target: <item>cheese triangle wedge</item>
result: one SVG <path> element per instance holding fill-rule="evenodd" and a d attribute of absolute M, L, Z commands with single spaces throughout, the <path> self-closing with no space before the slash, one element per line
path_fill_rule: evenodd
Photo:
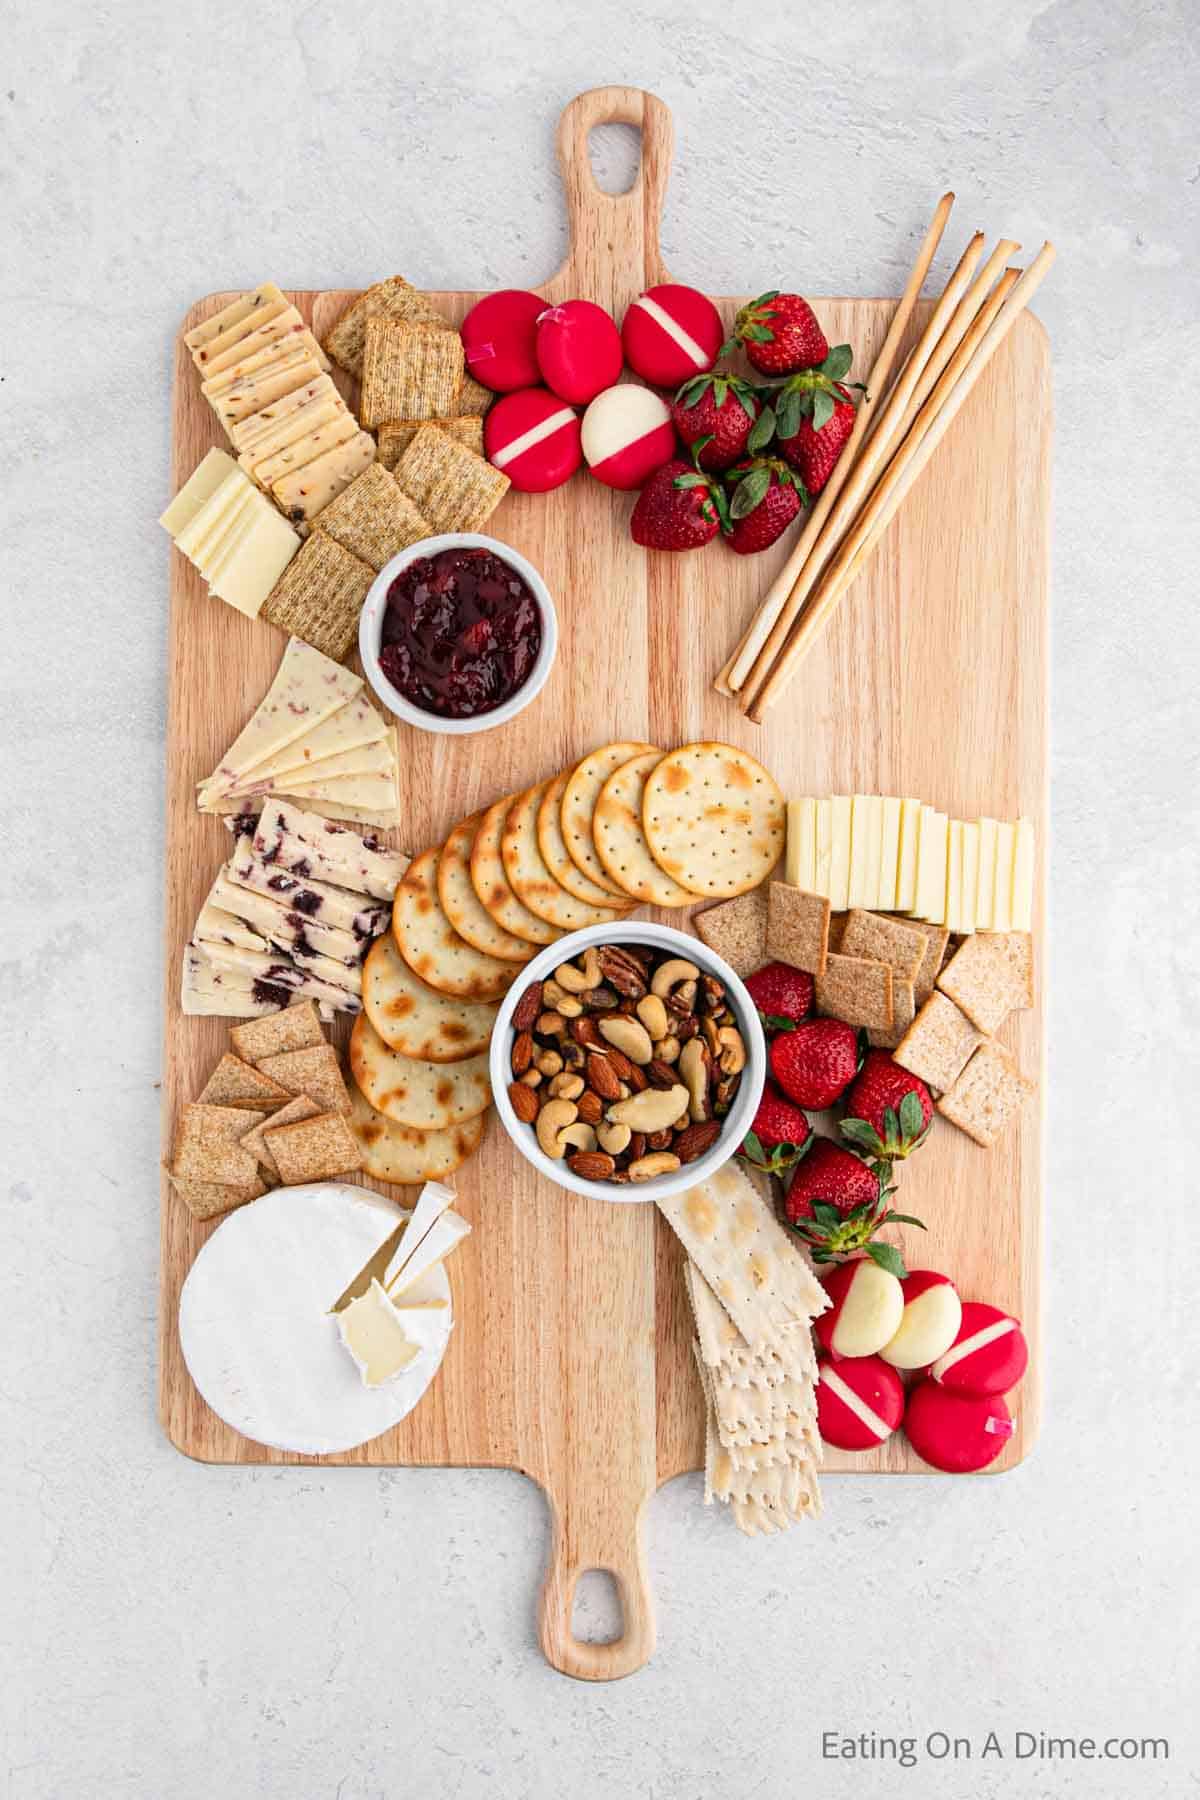
<path fill-rule="evenodd" d="M 471 1231 L 470 1225 L 458 1214 L 447 1211 L 434 1224 L 391 1280 L 387 1290 L 391 1299 L 396 1301 L 436 1264 L 443 1261 Z"/>
<path fill-rule="evenodd" d="M 300 739 L 362 691 L 362 681 L 343 666 L 297 638 L 290 639 L 271 688 L 204 787 L 215 785 L 225 792 L 259 764 Z"/>

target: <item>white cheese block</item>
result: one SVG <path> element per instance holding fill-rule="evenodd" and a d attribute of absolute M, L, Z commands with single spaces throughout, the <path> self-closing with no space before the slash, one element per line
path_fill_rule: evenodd
<path fill-rule="evenodd" d="M 407 1336 L 401 1316 L 378 1281 L 373 1279 L 368 1289 L 336 1314 L 339 1336 L 359 1371 L 364 1387 L 377 1388 L 394 1379 L 414 1362 L 420 1353 L 420 1346 Z"/>
<path fill-rule="evenodd" d="M 231 426 L 229 434 L 238 452 L 252 450 L 290 419 L 319 400 L 333 398 L 342 400 L 331 377 L 326 374 L 321 374 L 276 401 L 265 406 L 262 410 Z"/>
<path fill-rule="evenodd" d="M 929 923 L 942 924 L 946 917 L 948 816 L 925 804 L 921 810 L 915 896 L 912 915 Z"/>
<path fill-rule="evenodd" d="M 456 1196 L 454 1190 L 437 1181 L 429 1181 L 424 1184 L 400 1242 L 384 1273 L 384 1285 L 387 1289 L 397 1280 L 402 1269 L 411 1261 L 434 1226 L 452 1207 Z"/>
<path fill-rule="evenodd" d="M 832 796 L 831 801 L 830 868 L 828 897 L 833 911 L 846 911 L 849 903 L 852 801 L 850 796 Z"/>
<path fill-rule="evenodd" d="M 203 374 L 217 366 L 217 359 L 233 347 L 249 338 L 263 326 L 294 310 L 283 296 L 267 299 L 243 316 L 234 321 L 221 332 L 196 349 L 193 358 L 196 366 Z"/>
<path fill-rule="evenodd" d="M 265 488 L 291 472 L 305 468 L 329 451 L 347 442 L 358 434 L 360 428 L 353 415 L 344 409 L 332 418 L 286 446 L 254 463 L 253 478 Z"/>
<path fill-rule="evenodd" d="M 958 929 L 964 933 L 973 933 L 976 928 L 979 886 L 980 830 L 978 822 L 964 822 L 961 829 L 962 885 L 960 917 L 962 921 Z"/>
<path fill-rule="evenodd" d="M 995 892 L 995 871 L 998 822 L 985 816 L 979 820 L 979 860 L 977 897 L 975 918 L 977 930 L 991 930 L 994 914 Z"/>
<path fill-rule="evenodd" d="M 225 791 L 246 793 L 269 792 L 272 779 L 297 773 L 310 766 L 314 768 L 332 759 L 389 740 L 389 728 L 366 693 L 361 692 L 336 712 L 298 740 L 258 765 L 244 783 Z M 220 790 L 216 783 L 205 783 L 202 789 L 202 800 Z"/>
<path fill-rule="evenodd" d="M 375 438 L 368 432 L 360 430 L 352 439 L 327 452 L 307 466 L 271 483 L 271 491 L 277 503 L 289 519 L 296 521 L 310 521 L 376 459 Z"/>
<path fill-rule="evenodd" d="M 173 538 L 190 523 L 205 502 L 210 499 L 237 466 L 225 450 L 213 448 L 206 455 L 180 489 L 160 518 L 160 523 Z"/>
<path fill-rule="evenodd" d="M 815 892 L 815 823 L 816 801 L 812 798 L 802 798 L 788 803 L 787 814 L 787 840 L 785 860 L 785 879 L 787 883 L 810 893 Z"/>
<path fill-rule="evenodd" d="M 383 900 L 392 900 L 411 858 L 348 829 L 333 825 L 318 813 L 306 811 L 283 799 L 264 809 L 254 841 L 257 853 L 298 874 L 317 878 Z"/>
<path fill-rule="evenodd" d="M 898 797 L 884 796 L 881 802 L 881 844 L 878 888 L 875 905 L 877 911 L 896 911 L 899 874 L 899 854 L 902 802 Z"/>
<path fill-rule="evenodd" d="M 918 849 L 922 806 L 918 799 L 906 798 L 901 801 L 901 816 L 896 901 L 897 910 L 911 913 L 916 901 Z"/>
<path fill-rule="evenodd" d="M 1016 821 L 1012 884 L 1012 930 L 1020 932 L 1031 932 L 1033 919 L 1035 842 L 1032 824 L 1026 819 L 1022 818 Z"/>
<path fill-rule="evenodd" d="M 850 860 L 847 900 L 851 908 L 874 908 L 879 884 L 882 820 L 880 796 L 854 795 L 852 804 Z"/>
<path fill-rule="evenodd" d="M 1007 932 L 1013 929 L 1013 876 L 1016 852 L 1016 823 L 1000 822 L 997 827 L 996 860 L 993 894 L 992 930 Z"/>
<path fill-rule="evenodd" d="M 240 838 L 226 872 L 235 884 L 276 899 L 293 911 L 316 922 L 341 928 L 367 943 L 389 926 L 391 909 L 385 904 L 373 904 L 363 896 L 318 880 L 303 879 L 264 861 L 256 854 L 251 838 Z"/>
<path fill-rule="evenodd" d="M 266 282 L 229 302 L 226 307 L 186 333 L 184 337 L 185 345 L 194 352 L 211 342 L 239 321 L 244 319 L 262 305 L 271 302 L 286 302 L 281 291 L 274 283 Z"/>
<path fill-rule="evenodd" d="M 832 841 L 832 801 L 826 797 L 815 801 L 814 822 L 814 867 L 812 892 L 828 899 L 830 892 Z"/>
<path fill-rule="evenodd" d="M 470 1225 L 456 1213 L 446 1211 L 427 1232 L 415 1251 L 403 1264 L 388 1289 L 393 1300 L 412 1289 L 421 1278 L 444 1260 L 471 1231 Z"/>
<path fill-rule="evenodd" d="M 256 617 L 279 577 L 300 548 L 300 538 L 261 495 L 255 494 L 261 505 L 261 511 L 256 512 L 252 528 L 222 564 L 210 584 L 212 594 L 251 618 Z"/>
<path fill-rule="evenodd" d="M 338 1295 L 394 1231 L 401 1215 L 391 1203 L 361 1188 L 336 1182 L 276 1190 L 227 1216 L 202 1247 L 183 1286 L 179 1314 L 180 1344 L 195 1386 L 211 1409 L 242 1436 L 278 1449 L 314 1456 L 346 1451 L 397 1425 L 418 1403 L 441 1364 L 453 1322 L 450 1306 L 410 1315 L 420 1319 L 421 1356 L 393 1380 L 368 1389 L 339 1340 L 339 1319 L 329 1312 Z M 439 1297 L 449 1301 L 450 1288 L 442 1271 Z"/>
<path fill-rule="evenodd" d="M 244 926 L 260 933 L 272 944 L 307 963 L 310 956 L 315 955 L 355 968 L 361 965 L 370 941 L 359 939 L 351 932 L 304 916 L 276 897 L 258 893 L 235 882 L 227 872 L 222 871 L 211 890 L 208 904 L 243 922 Z M 202 919 L 197 924 L 197 935 L 201 935 Z"/>
<path fill-rule="evenodd" d="M 362 690 L 362 681 L 347 669 L 295 637 L 288 644 L 269 691 L 209 780 L 225 788 L 264 761 L 305 735 Z"/>

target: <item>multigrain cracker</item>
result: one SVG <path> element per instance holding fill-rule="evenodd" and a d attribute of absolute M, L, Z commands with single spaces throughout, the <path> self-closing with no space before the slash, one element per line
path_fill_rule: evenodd
<path fill-rule="evenodd" d="M 295 1186 L 357 1171 L 362 1168 L 362 1158 L 357 1141 L 343 1117 L 331 1112 L 264 1132 L 264 1142 L 274 1159 L 284 1186 Z"/>
<path fill-rule="evenodd" d="M 978 933 L 968 936 L 940 973 L 936 984 L 980 1030 L 991 1035 L 999 1028 L 1011 1011 L 1028 1009 L 1033 1003 L 1033 973 L 1032 940 L 1028 933 Z"/>
<path fill-rule="evenodd" d="M 268 1109 L 286 1102 L 288 1092 L 250 1064 L 230 1052 L 221 1057 L 198 1098 L 198 1103 L 233 1107 L 258 1106 Z"/>
<path fill-rule="evenodd" d="M 818 1013 L 833 1017 L 852 1025 L 885 1030 L 891 1027 L 894 1014 L 892 970 L 884 963 L 834 953 L 827 957 L 825 970 L 815 981 L 816 1009 Z"/>
<path fill-rule="evenodd" d="M 343 1114 L 350 1113 L 350 1100 L 335 1051 L 328 1043 L 321 1046 L 286 1052 L 261 1059 L 258 1065 L 260 1069 L 282 1085 L 292 1095 L 303 1096 L 313 1101 L 324 1111 Z"/>
<path fill-rule="evenodd" d="M 840 947 L 843 954 L 887 963 L 895 973 L 914 981 L 925 959 L 927 934 L 923 928 L 894 918 L 854 907 L 849 913 Z"/>
<path fill-rule="evenodd" d="M 306 1096 L 301 1095 L 294 1098 L 270 1117 L 255 1126 L 240 1139 L 241 1147 L 250 1152 L 268 1172 L 272 1179 L 279 1179 L 279 1170 L 264 1138 L 264 1131 L 269 1128 L 273 1130 L 317 1116 L 322 1110 Z"/>
<path fill-rule="evenodd" d="M 701 940 L 732 967 L 739 977 L 744 978 L 755 972 L 767 962 L 768 890 L 766 883 L 742 895 L 704 910 L 693 917 L 692 923 Z"/>
<path fill-rule="evenodd" d="M 393 472 L 401 487 L 438 533 L 479 530 L 495 510 L 510 486 L 508 477 L 434 425 L 427 425 L 417 433 Z"/>
<path fill-rule="evenodd" d="M 352 302 L 323 340 L 324 349 L 341 367 L 361 376 L 366 325 L 371 318 L 385 318 L 413 324 L 423 324 L 446 331 L 450 330 L 448 323 L 422 293 L 401 276 L 397 275 L 370 286 Z"/>
<path fill-rule="evenodd" d="M 465 448 L 483 456 L 483 431 L 481 417 L 460 415 L 437 421 L 413 420 L 390 421 L 380 425 L 377 435 L 378 461 L 392 472 L 417 433 L 426 423 L 433 423 Z"/>
<path fill-rule="evenodd" d="M 244 1132 L 263 1120 L 265 1113 L 195 1102 L 182 1106 L 176 1129 L 171 1172 L 177 1178 L 244 1188 L 255 1185 L 259 1178 L 255 1159 L 240 1146 L 239 1139 Z"/>
<path fill-rule="evenodd" d="M 867 1032 L 868 1039 L 872 1047 L 894 1049 L 898 1045 L 912 1023 L 915 1016 L 916 1007 L 914 982 L 909 978 L 898 975 L 893 971 L 892 991 L 893 1009 L 893 1022 L 891 1027 L 868 1027 Z"/>
<path fill-rule="evenodd" d="M 975 1050 L 983 1041 L 983 1037 L 954 1003 L 945 995 L 935 992 L 924 1004 L 894 1052 L 894 1060 L 936 1090 L 944 1092 L 952 1088 Z"/>
<path fill-rule="evenodd" d="M 761 763 L 744 751 L 716 742 L 690 744 L 666 755 L 646 779 L 643 806 L 643 827 L 652 855 L 668 875 L 695 894 L 717 898 L 732 897 L 753 888 L 769 876 L 785 849 L 786 805 L 780 790 Z"/>
<path fill-rule="evenodd" d="M 197 1220 L 207 1220 L 240 1207 L 262 1196 L 266 1191 L 266 1186 L 256 1172 L 252 1181 L 241 1186 L 178 1176 L 168 1169 L 166 1173 L 170 1184 Z"/>
<path fill-rule="evenodd" d="M 340 662 L 356 639 L 359 615 L 376 571 L 318 527 L 288 566 L 263 605 L 260 617 Z"/>
<path fill-rule="evenodd" d="M 246 1062 L 257 1064 L 262 1058 L 292 1050 L 316 1047 L 325 1042 L 314 1001 L 305 1000 L 269 1016 L 231 1027 L 229 1036 L 236 1052 Z"/>
<path fill-rule="evenodd" d="M 936 1101 L 939 1112 L 985 1148 L 991 1148 L 1018 1113 L 1024 1100 L 1036 1092 L 1036 1085 L 1021 1073 L 1013 1055 L 1003 1046 L 989 1039 L 977 1049 L 950 1091 Z"/>
<path fill-rule="evenodd" d="M 465 373 L 458 397 L 458 413 L 461 418 L 478 418 L 481 422 L 495 396 L 493 392 L 473 378 L 469 373 Z"/>
<path fill-rule="evenodd" d="M 924 1004 L 934 990 L 938 974 L 942 967 L 950 934 L 947 927 L 926 924 L 922 928 L 927 934 L 925 953 L 914 982 L 915 999 L 918 1007 Z"/>
<path fill-rule="evenodd" d="M 441 325 L 415 324 L 376 318 L 367 321 L 363 356 L 360 416 L 364 425 L 376 426 L 391 420 L 450 418 L 456 414 L 456 403 L 464 372 L 464 354 L 460 336 Z"/>
<path fill-rule="evenodd" d="M 433 533 L 432 528 L 392 476 L 379 462 L 372 463 L 322 511 L 319 528 L 377 572 L 397 553 Z"/>
<path fill-rule="evenodd" d="M 831 907 L 828 899 L 778 881 L 770 881 L 766 935 L 766 960 L 779 961 L 817 976 L 824 975 L 828 960 Z"/>

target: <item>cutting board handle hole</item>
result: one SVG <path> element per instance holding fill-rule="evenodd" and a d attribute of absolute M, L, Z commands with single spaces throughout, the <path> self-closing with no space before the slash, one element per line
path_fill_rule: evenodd
<path fill-rule="evenodd" d="M 636 185 L 640 171 L 642 148 L 640 128 L 628 124 L 611 122 L 594 126 L 588 134 L 587 144 L 589 164 L 595 184 L 605 194 L 616 197 L 629 193 Z"/>
<path fill-rule="evenodd" d="M 625 1622 L 618 1584 L 612 1572 L 602 1568 L 592 1568 L 581 1571 L 576 1582 L 572 1605 L 571 1634 L 579 1643 L 608 1644 L 620 1641 L 625 1633 Z"/>

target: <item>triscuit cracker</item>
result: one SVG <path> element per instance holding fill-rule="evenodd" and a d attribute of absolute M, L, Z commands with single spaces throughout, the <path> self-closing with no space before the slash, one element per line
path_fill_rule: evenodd
<path fill-rule="evenodd" d="M 317 1104 L 323 1111 L 349 1115 L 351 1104 L 336 1053 L 329 1044 L 316 1047 L 287 1052 L 262 1059 L 258 1066 L 292 1094 L 305 1096 Z"/>
<path fill-rule="evenodd" d="M 642 822 L 649 847 L 658 864 L 682 886 L 699 895 L 720 898 L 733 897 L 759 885 L 772 871 L 785 849 L 786 806 L 782 793 L 764 767 L 746 752 L 719 742 L 690 743 L 664 756 L 645 782 Z"/>
<path fill-rule="evenodd" d="M 172 1187 L 179 1195 L 195 1219 L 203 1221 L 214 1218 L 244 1205 L 262 1196 L 266 1191 L 266 1186 L 256 1172 L 252 1182 L 240 1186 L 178 1176 L 169 1169 L 165 1171 Z"/>
<path fill-rule="evenodd" d="M 318 527 L 290 563 L 263 605 L 260 617 L 340 662 L 356 639 L 360 611 L 377 572 Z"/>
<path fill-rule="evenodd" d="M 252 1186 L 260 1179 L 254 1157 L 240 1147 L 239 1140 L 243 1133 L 266 1118 L 265 1113 L 195 1102 L 182 1106 L 176 1129 L 170 1172 L 177 1178 L 244 1188 Z"/>
<path fill-rule="evenodd" d="M 731 900 L 723 902 L 693 916 L 692 923 L 700 939 L 731 966 L 739 977 L 745 978 L 760 969 L 768 961 L 767 948 L 768 888 L 764 884 Z"/>
<path fill-rule="evenodd" d="M 981 1031 L 992 1035 L 1013 1010 L 1027 1010 L 1033 1003 L 1033 972 L 1032 939 L 1028 933 L 979 933 L 968 936 L 939 974 L 937 985 Z"/>
<path fill-rule="evenodd" d="M 441 326 L 408 323 L 376 318 L 367 321 L 363 356 L 360 418 L 365 426 L 373 427 L 392 420 L 451 418 L 457 413 L 457 401 L 464 374 L 464 351 L 459 335 Z"/>
<path fill-rule="evenodd" d="M 296 1097 L 269 1118 L 256 1125 L 241 1138 L 241 1146 L 252 1154 L 274 1179 L 279 1179 L 279 1171 L 274 1158 L 264 1139 L 264 1131 L 268 1129 L 275 1130 L 317 1116 L 322 1110 L 304 1094 Z"/>
<path fill-rule="evenodd" d="M 307 999 L 269 1016 L 230 1027 L 230 1039 L 238 1056 L 247 1062 L 256 1064 L 264 1057 L 294 1050 L 319 1046 L 325 1041 L 315 1002 Z"/>
<path fill-rule="evenodd" d="M 295 1186 L 357 1171 L 363 1166 L 358 1144 L 345 1119 L 336 1113 L 327 1113 L 264 1132 L 264 1142 L 276 1162 L 284 1186 Z"/>
<path fill-rule="evenodd" d="M 824 973 L 815 979 L 815 999 L 817 1012 L 852 1025 L 878 1029 L 890 1029 L 894 1018 L 893 971 L 884 963 L 836 953 L 828 955 Z"/>
<path fill-rule="evenodd" d="M 479 530 L 495 510 L 511 485 L 508 477 L 434 425 L 428 425 L 418 432 L 393 472 L 400 485 L 438 533 Z"/>
<path fill-rule="evenodd" d="M 766 936 L 766 960 L 779 961 L 817 976 L 825 974 L 829 952 L 829 929 L 831 910 L 829 900 L 777 880 L 769 883 L 769 899 Z"/>
<path fill-rule="evenodd" d="M 198 1098 L 198 1103 L 232 1107 L 259 1106 L 266 1109 L 283 1104 L 288 1098 L 286 1090 L 236 1055 L 227 1052 L 223 1055 Z"/>
<path fill-rule="evenodd" d="M 366 326 L 370 318 L 388 318 L 414 324 L 423 324 L 446 331 L 452 330 L 449 324 L 423 294 L 402 277 L 397 275 L 370 286 L 352 302 L 323 340 L 323 348 L 341 367 L 361 376 Z"/>
<path fill-rule="evenodd" d="M 914 982 L 916 1004 L 919 1008 L 933 993 L 937 978 L 943 964 L 950 935 L 948 927 L 925 924 L 922 928 L 927 934 L 925 953 Z"/>
<path fill-rule="evenodd" d="M 319 527 L 344 548 L 378 572 L 397 552 L 433 534 L 427 521 L 385 468 L 377 461 L 371 464 L 322 511 Z"/>
<path fill-rule="evenodd" d="M 393 471 L 415 436 L 426 424 L 433 423 L 465 448 L 482 457 L 483 451 L 482 418 L 461 415 L 437 421 L 415 420 L 389 421 L 380 425 L 377 435 L 377 458 L 384 468 Z"/>
<path fill-rule="evenodd" d="M 840 947 L 843 954 L 887 963 L 895 973 L 911 981 L 915 980 L 925 958 L 927 933 L 922 927 L 887 916 L 854 907 L 849 913 Z"/>
<path fill-rule="evenodd" d="M 1021 1073 L 1014 1057 L 1004 1046 L 988 1039 L 973 1055 L 952 1089 L 936 1101 L 939 1112 L 985 1148 L 991 1148 L 1019 1111 L 1024 1100 L 1036 1092 L 1036 1084 Z"/>
<path fill-rule="evenodd" d="M 465 373 L 458 397 L 458 413 L 460 418 L 472 417 L 482 420 L 496 395 L 468 373 Z"/>
<path fill-rule="evenodd" d="M 935 992 L 924 1004 L 894 1052 L 894 1061 L 936 1090 L 945 1092 L 952 1088 L 975 1050 L 983 1041 L 983 1037 L 954 1003 L 946 996 Z"/>
<path fill-rule="evenodd" d="M 891 1028 L 867 1027 L 867 1036 L 872 1047 L 894 1049 L 898 1045 L 912 1023 L 916 1013 L 915 986 L 913 980 L 893 972 L 892 992 L 893 1006 L 893 1022 Z"/>

